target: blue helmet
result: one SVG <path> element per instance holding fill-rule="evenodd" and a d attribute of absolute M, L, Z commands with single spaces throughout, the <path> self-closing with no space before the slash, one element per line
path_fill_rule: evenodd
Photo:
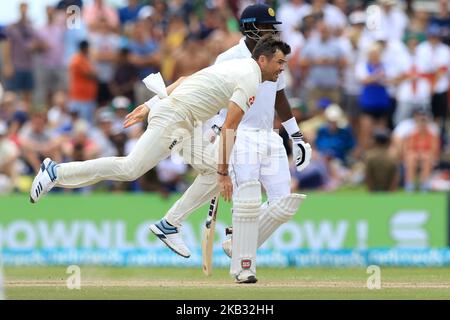
<path fill-rule="evenodd" d="M 254 40 L 259 40 L 261 37 L 261 31 L 277 32 L 276 28 L 270 29 L 260 29 L 255 26 L 258 24 L 270 24 L 272 25 L 281 24 L 281 22 L 277 21 L 275 16 L 275 12 L 272 8 L 265 4 L 257 4 L 246 7 L 242 13 L 240 20 L 240 29 L 243 34 L 248 37 Z"/>

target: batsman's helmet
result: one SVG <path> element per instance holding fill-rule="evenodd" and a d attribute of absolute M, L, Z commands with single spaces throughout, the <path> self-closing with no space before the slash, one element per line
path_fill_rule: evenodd
<path fill-rule="evenodd" d="M 275 12 L 272 8 L 265 4 L 257 4 L 246 7 L 242 13 L 240 20 L 240 29 L 243 34 L 248 37 L 254 40 L 258 40 L 262 37 L 261 32 L 267 31 L 268 32 L 277 32 L 276 28 L 270 29 L 261 29 L 257 28 L 256 24 L 270 24 L 272 25 L 281 24 L 281 22 L 277 21 L 275 17 Z"/>

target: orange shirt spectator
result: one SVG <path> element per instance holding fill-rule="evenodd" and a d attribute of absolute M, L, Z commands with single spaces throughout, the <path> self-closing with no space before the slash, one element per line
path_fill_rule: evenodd
<path fill-rule="evenodd" d="M 70 99 L 78 101 L 95 101 L 97 94 L 97 82 L 92 75 L 94 72 L 94 68 L 86 55 L 80 52 L 79 52 L 73 56 L 69 65 L 69 91 Z"/>
<path fill-rule="evenodd" d="M 422 128 L 422 130 L 416 130 L 408 136 L 405 142 L 405 147 L 407 152 L 413 152 L 418 153 L 429 154 L 433 156 L 439 156 L 439 137 L 433 133 L 427 128 Z"/>

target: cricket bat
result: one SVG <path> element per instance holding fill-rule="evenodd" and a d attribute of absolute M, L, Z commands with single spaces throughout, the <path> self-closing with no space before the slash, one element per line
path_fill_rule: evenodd
<path fill-rule="evenodd" d="M 202 267 L 203 271 L 206 276 L 210 276 L 212 273 L 212 261 L 214 238 L 216 219 L 219 199 L 218 195 L 211 200 L 208 212 L 207 221 L 206 219 L 205 227 L 202 240 Z"/>

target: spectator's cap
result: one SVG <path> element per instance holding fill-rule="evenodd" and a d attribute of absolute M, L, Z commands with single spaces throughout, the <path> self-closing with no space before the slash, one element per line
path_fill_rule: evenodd
<path fill-rule="evenodd" d="M 288 101 L 290 105 L 291 108 L 293 109 L 297 108 L 301 108 L 302 107 L 302 103 L 301 99 L 294 97 L 292 97 L 288 99 Z"/>
<path fill-rule="evenodd" d="M 395 0 L 377 0 L 377 3 L 381 5 L 388 5 L 393 6 L 397 4 L 397 1 Z"/>
<path fill-rule="evenodd" d="M 102 123 L 111 123 L 115 121 L 115 116 L 111 111 L 107 110 L 102 110 L 98 115 L 98 121 Z"/>
<path fill-rule="evenodd" d="M 424 39 L 425 41 L 424 36 L 422 33 L 416 32 L 405 32 L 405 34 L 403 38 L 403 41 L 406 43 L 410 41 L 411 40 L 415 40 L 419 42 L 422 42 Z"/>
<path fill-rule="evenodd" d="M 112 101 L 112 106 L 115 110 L 122 109 L 128 109 L 131 103 L 131 102 L 127 97 L 123 96 L 116 96 Z"/>
<path fill-rule="evenodd" d="M 342 122 L 342 120 L 344 117 L 343 112 L 339 105 L 335 104 L 331 104 L 325 109 L 325 113 L 324 114 L 326 119 L 331 122 Z"/>
<path fill-rule="evenodd" d="M 152 16 L 154 12 L 154 8 L 152 6 L 148 5 L 146 5 L 141 8 L 138 13 L 138 20 L 143 20 L 148 18 Z"/>
<path fill-rule="evenodd" d="M 331 104 L 331 100 L 325 97 L 321 98 L 317 101 L 317 107 L 321 109 L 325 109 Z"/>
<path fill-rule="evenodd" d="M 389 142 L 390 140 L 390 133 L 388 129 L 383 129 L 379 128 L 374 130 L 372 136 L 375 142 L 381 144 L 385 144 Z"/>
<path fill-rule="evenodd" d="M 366 14 L 364 11 L 359 10 L 352 12 L 349 16 L 349 21 L 351 25 L 365 24 L 366 22 Z"/>
<path fill-rule="evenodd" d="M 375 41 L 381 41 L 386 42 L 388 39 L 388 34 L 383 30 L 379 30 L 375 32 L 374 32 L 373 36 Z"/>
<path fill-rule="evenodd" d="M 435 24 L 431 24 L 427 27 L 426 34 L 429 37 L 437 37 L 437 38 L 441 37 L 442 33 L 442 31 L 439 25 Z"/>
<path fill-rule="evenodd" d="M 0 120 L 0 136 L 6 135 L 8 130 L 6 123 L 2 120 Z"/>
<path fill-rule="evenodd" d="M 245 8 L 241 15 L 240 22 L 242 24 L 246 23 L 263 24 L 281 24 L 282 22 L 277 21 L 275 17 L 275 13 L 274 9 L 265 4 L 255 4 L 249 6 Z"/>
<path fill-rule="evenodd" d="M 79 119 L 79 120 L 76 121 L 73 127 L 73 133 L 76 134 L 85 134 L 88 132 L 89 128 L 88 123 L 84 120 Z"/>

